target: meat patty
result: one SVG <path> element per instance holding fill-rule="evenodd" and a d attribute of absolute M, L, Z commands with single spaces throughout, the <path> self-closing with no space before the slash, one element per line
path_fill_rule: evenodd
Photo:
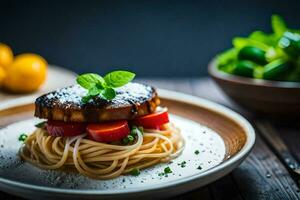
<path fill-rule="evenodd" d="M 137 83 L 129 83 L 124 86 L 116 89 L 116 97 L 112 100 L 106 100 L 99 97 L 90 100 L 88 103 L 83 103 L 80 99 L 87 94 L 87 90 L 78 85 L 75 85 L 60 89 L 46 94 L 36 99 L 35 104 L 35 116 L 41 118 L 52 120 L 60 120 L 68 122 L 97 122 L 118 120 L 127 119 L 125 120 L 133 119 L 139 116 L 146 115 L 152 113 L 160 103 L 156 90 L 153 87 Z"/>

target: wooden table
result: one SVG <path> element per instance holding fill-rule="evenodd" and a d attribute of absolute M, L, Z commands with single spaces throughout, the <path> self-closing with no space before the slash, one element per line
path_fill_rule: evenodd
<path fill-rule="evenodd" d="M 300 199 L 300 192 L 299 188 L 285 166 L 281 156 L 277 156 L 274 150 L 269 146 L 267 141 L 257 129 L 257 140 L 254 149 L 246 160 L 237 168 L 233 172 L 217 181 L 206 186 L 174 198 L 172 198 L 177 200 L 182 199 L 221 200 L 221 199 L 240 200 L 247 199 L 251 200 L 262 199 L 276 199 L 280 200 L 289 199 Z M 291 124 L 267 120 L 262 118 L 258 118 L 247 112 L 231 102 L 209 78 L 199 79 L 173 79 L 166 78 L 162 79 L 155 79 L 137 80 L 141 82 L 145 82 L 160 88 L 168 89 L 182 92 L 205 98 L 219 103 L 231 108 L 245 116 L 252 122 L 255 127 L 259 126 L 264 128 L 268 131 L 275 131 L 279 133 L 279 139 L 274 142 L 281 140 L 285 142 L 296 160 L 300 161 L 300 125 L 296 123 Z M 4 193 L 0 193 L 0 199 L 21 199 Z"/>

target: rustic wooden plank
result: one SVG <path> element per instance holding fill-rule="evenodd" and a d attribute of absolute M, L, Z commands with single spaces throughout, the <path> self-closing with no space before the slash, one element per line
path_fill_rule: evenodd
<path fill-rule="evenodd" d="M 271 149 L 278 157 L 292 177 L 298 186 L 299 186 L 300 182 L 300 165 L 291 152 L 287 145 L 282 138 L 279 133 L 276 129 L 268 120 L 260 119 L 255 121 L 255 124 L 261 134 Z"/>
<path fill-rule="evenodd" d="M 299 121 L 295 121 L 289 122 L 291 121 L 281 122 L 280 122 L 276 121 L 278 122 L 273 122 L 272 125 L 275 126 L 275 127 L 280 135 L 283 139 L 289 148 L 295 158 L 300 162 L 300 146 L 299 148 L 300 140 L 300 126 Z"/>
<path fill-rule="evenodd" d="M 209 185 L 210 190 L 213 197 L 213 199 L 218 200 L 229 200 L 227 199 L 234 200 L 243 200 L 243 197 L 239 190 L 234 182 L 232 175 L 230 174 L 220 179 Z"/>
<path fill-rule="evenodd" d="M 239 189 L 243 195 L 244 199 L 300 199 L 299 189 L 294 182 L 287 171 L 282 164 L 270 149 L 268 148 L 259 135 L 257 135 L 257 141 L 255 146 L 252 152 L 242 165 L 232 172 L 234 179 L 236 182 Z"/>
<path fill-rule="evenodd" d="M 210 192 L 208 187 L 202 187 L 204 188 L 197 189 L 193 191 L 177 196 L 179 197 L 170 198 L 170 200 L 172 199 L 173 200 L 200 200 L 198 199 L 205 200 L 211 200 L 213 199 Z"/>

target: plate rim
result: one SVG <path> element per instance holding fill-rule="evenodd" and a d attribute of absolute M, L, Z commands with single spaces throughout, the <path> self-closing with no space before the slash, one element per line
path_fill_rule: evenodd
<path fill-rule="evenodd" d="M 162 89 L 157 89 L 160 97 L 167 99 L 173 100 L 198 106 L 203 107 L 221 115 L 228 117 L 238 123 L 245 131 L 247 138 L 245 143 L 243 147 L 233 156 L 229 159 L 203 172 L 196 175 L 183 178 L 173 181 L 167 184 L 164 183 L 155 185 L 147 186 L 140 188 L 128 188 L 124 190 L 109 189 L 105 190 L 79 189 L 71 189 L 55 188 L 51 187 L 34 185 L 11 180 L 0 177 L 0 184 L 7 184 L 6 187 L 16 187 L 22 189 L 33 190 L 43 192 L 48 192 L 60 194 L 92 195 L 115 195 L 139 193 L 166 189 L 181 185 L 182 184 L 191 182 L 213 174 L 217 174 L 233 165 L 238 164 L 243 161 L 252 149 L 255 143 L 256 138 L 254 129 L 250 123 L 241 115 L 223 105 L 214 102 L 209 100 L 183 93 L 174 91 Z M 34 95 L 32 96 L 22 97 L 11 100 L 4 101 L 0 103 L 0 110 L 23 105 L 28 104 L 34 102 L 36 96 Z M 232 172 L 233 168 L 226 173 Z M 224 175 L 217 178 L 223 177 Z"/>

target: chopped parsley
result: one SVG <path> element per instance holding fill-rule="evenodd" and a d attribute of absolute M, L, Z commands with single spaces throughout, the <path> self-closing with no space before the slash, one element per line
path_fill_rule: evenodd
<path fill-rule="evenodd" d="M 159 173 L 158 176 L 163 176 L 168 177 L 168 174 L 171 173 L 172 173 L 172 171 L 170 167 L 166 167 L 165 169 L 164 167 L 164 172 Z"/>
<path fill-rule="evenodd" d="M 126 145 L 129 144 L 130 141 L 129 141 L 128 137 L 124 137 L 126 138 L 123 138 L 122 143 Z"/>
<path fill-rule="evenodd" d="M 202 170 L 202 167 L 200 166 L 197 167 L 198 170 Z"/>
<path fill-rule="evenodd" d="M 133 137 L 135 136 L 129 135 L 128 135 L 127 139 L 128 138 L 130 142 L 133 142 L 135 138 Z"/>
<path fill-rule="evenodd" d="M 35 124 L 35 127 L 40 128 L 44 128 L 44 127 L 46 123 L 46 121 L 42 121 L 42 122 Z"/>
<path fill-rule="evenodd" d="M 127 135 L 124 139 L 123 137 L 122 143 L 126 145 L 135 141 L 135 139 L 137 136 L 137 135 L 139 131 L 142 135 L 143 133 L 143 129 L 140 127 L 133 126 L 131 130 L 129 135 Z"/>
<path fill-rule="evenodd" d="M 200 153 L 199 149 L 198 151 L 197 149 L 194 153 L 197 155 Z"/>
<path fill-rule="evenodd" d="M 166 167 L 164 170 L 164 172 L 165 174 L 172 173 L 172 171 L 170 167 Z"/>
<path fill-rule="evenodd" d="M 24 142 L 27 138 L 28 136 L 24 133 L 23 133 L 19 136 L 18 140 Z"/>
<path fill-rule="evenodd" d="M 186 167 L 186 161 L 184 161 L 180 163 L 177 164 L 183 168 Z"/>
<path fill-rule="evenodd" d="M 166 174 L 162 172 L 157 175 L 159 176 L 164 176 Z"/>
<path fill-rule="evenodd" d="M 130 172 L 130 174 L 134 176 L 138 176 L 140 174 L 140 170 L 136 168 L 133 168 Z"/>

